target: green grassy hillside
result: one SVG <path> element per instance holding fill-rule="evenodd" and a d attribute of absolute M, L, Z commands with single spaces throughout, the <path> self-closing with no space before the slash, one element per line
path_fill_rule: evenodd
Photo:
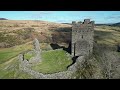
<path fill-rule="evenodd" d="M 19 70 L 18 54 L 23 52 L 26 51 L 30 50 L 34 47 L 30 44 L 32 43 L 28 43 L 21 45 L 12 47 L 10 48 L 1 49 L 0 52 L 0 78 L 2 79 L 7 78 L 5 79 L 11 78 L 15 79 L 16 78 L 26 79 L 29 78 L 33 78 L 33 77 Z M 36 66 L 32 67 L 32 69 L 46 74 L 47 73 L 53 73 L 67 70 L 67 66 L 71 64 L 72 62 L 72 61 L 69 56 L 68 53 L 61 49 L 59 50 L 47 50 L 49 51 L 44 50 L 41 55 L 42 59 L 42 62 L 37 64 Z M 25 58 L 30 59 L 31 57 L 31 55 L 27 54 L 25 54 Z"/>
<path fill-rule="evenodd" d="M 18 54 L 24 51 L 26 51 L 32 49 L 32 45 L 28 43 L 27 44 L 16 46 L 9 48 L 4 48 L 0 49 L 0 64 L 1 64 L 11 59 L 12 58 L 16 57 Z"/>

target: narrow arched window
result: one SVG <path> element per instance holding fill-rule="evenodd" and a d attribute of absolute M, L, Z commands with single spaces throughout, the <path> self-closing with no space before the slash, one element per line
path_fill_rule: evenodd
<path fill-rule="evenodd" d="M 90 54 L 90 49 L 89 52 Z"/>
<path fill-rule="evenodd" d="M 82 37 L 83 39 L 83 34 Z"/>

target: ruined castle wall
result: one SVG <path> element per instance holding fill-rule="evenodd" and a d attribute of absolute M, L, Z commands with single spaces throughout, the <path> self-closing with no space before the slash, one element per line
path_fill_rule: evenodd
<path fill-rule="evenodd" d="M 81 57 L 78 57 L 76 61 L 73 65 L 69 67 L 67 71 L 60 72 L 51 74 L 43 74 L 33 70 L 32 69 L 28 67 L 23 64 L 19 63 L 19 69 L 22 71 L 27 73 L 31 75 L 36 79 L 74 79 L 77 77 L 73 77 L 73 76 L 77 70 L 83 68 L 84 62 L 85 64 L 85 60 L 84 56 L 79 56 Z"/>

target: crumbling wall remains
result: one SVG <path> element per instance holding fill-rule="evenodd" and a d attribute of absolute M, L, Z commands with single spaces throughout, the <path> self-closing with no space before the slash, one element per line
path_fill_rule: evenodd
<path fill-rule="evenodd" d="M 60 72 L 51 74 L 46 74 L 40 73 L 36 71 L 35 71 L 30 68 L 26 66 L 22 63 L 19 63 L 20 66 L 19 69 L 22 70 L 22 71 L 27 73 L 31 75 L 36 79 L 74 79 L 77 77 L 72 77 L 72 76 L 78 69 L 82 68 L 83 64 L 84 64 L 85 60 L 84 56 L 80 56 L 73 65 L 69 67 L 67 71 Z"/>

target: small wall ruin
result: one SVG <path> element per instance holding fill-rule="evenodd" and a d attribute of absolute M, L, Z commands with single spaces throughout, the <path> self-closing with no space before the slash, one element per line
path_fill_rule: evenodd
<path fill-rule="evenodd" d="M 21 68 L 23 66 L 29 67 L 34 65 L 42 61 L 41 57 L 40 53 L 41 55 L 41 51 L 39 41 L 35 38 L 33 42 L 34 48 L 32 51 L 26 52 L 19 55 L 20 67 Z M 31 60 L 26 60 L 24 56 L 26 53 L 35 53 L 35 56 L 31 58 L 29 59 Z M 21 65 L 22 65 L 22 66 L 21 67 Z"/>

